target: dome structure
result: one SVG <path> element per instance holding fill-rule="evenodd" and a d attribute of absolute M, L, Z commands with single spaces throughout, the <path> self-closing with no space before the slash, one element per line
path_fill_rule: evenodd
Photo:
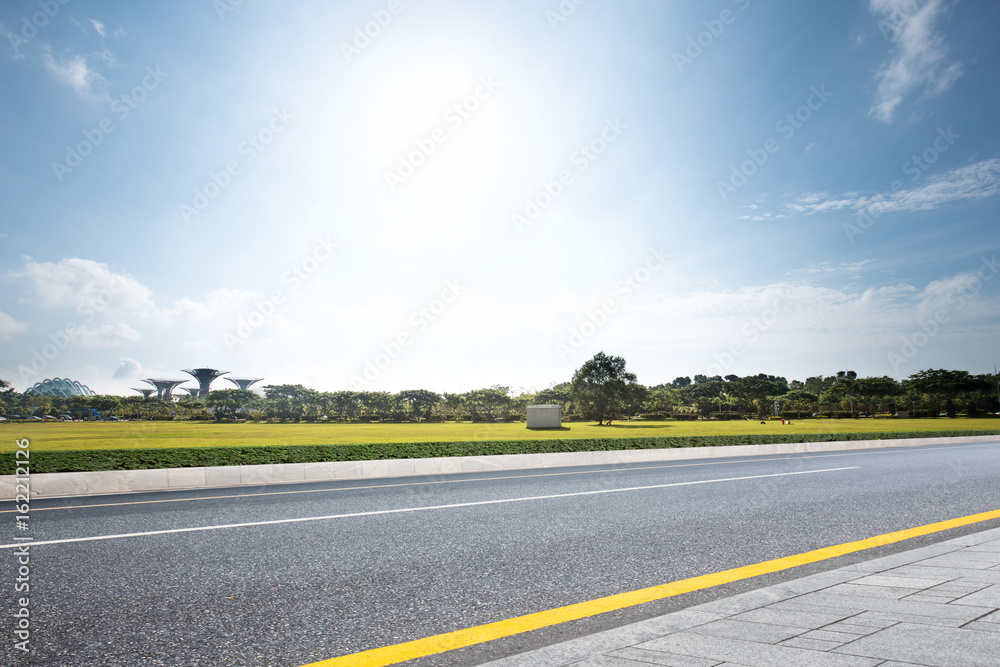
<path fill-rule="evenodd" d="M 67 398 L 73 396 L 93 396 L 97 394 L 85 385 L 77 381 L 66 378 L 53 378 L 40 381 L 25 391 L 26 394 L 57 396 L 58 397 Z"/>

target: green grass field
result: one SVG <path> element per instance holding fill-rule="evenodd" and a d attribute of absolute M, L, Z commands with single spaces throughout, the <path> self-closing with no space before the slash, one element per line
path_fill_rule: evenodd
<path fill-rule="evenodd" d="M 523 423 L 499 424 L 446 423 L 442 424 L 221 424 L 192 422 L 46 423 L 0 423 L 0 451 L 14 451 L 16 439 L 29 438 L 32 450 L 65 451 L 74 450 L 237 446 L 390 443 L 652 437 L 763 434 L 859 433 L 1000 429 L 1000 419 L 981 418 L 935 419 L 888 419 L 802 420 L 784 426 L 779 422 L 740 421 L 620 422 L 609 427 L 588 423 L 571 423 L 561 430 L 528 431 Z"/>

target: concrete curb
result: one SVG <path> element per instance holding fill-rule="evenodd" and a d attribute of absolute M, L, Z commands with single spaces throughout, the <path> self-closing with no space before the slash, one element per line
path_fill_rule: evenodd
<path fill-rule="evenodd" d="M 56 473 L 33 474 L 29 476 L 31 496 L 37 498 L 94 495 L 304 482 L 428 475 L 489 471 L 530 469 L 624 463 L 636 463 L 761 455 L 789 454 L 1000 441 L 1000 436 L 963 436 L 940 438 L 873 440 L 658 449 L 602 451 L 567 453 L 497 455 L 478 457 L 452 457 L 240 466 L 201 467 L 145 470 Z M 0 500 L 13 500 L 16 494 L 16 476 L 3 474 L 0 478 Z"/>

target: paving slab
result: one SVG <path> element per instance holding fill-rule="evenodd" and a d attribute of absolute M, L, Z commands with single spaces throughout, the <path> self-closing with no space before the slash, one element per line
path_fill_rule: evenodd
<path fill-rule="evenodd" d="M 1000 667 L 1000 581 L 983 581 L 999 574 L 1000 550 L 987 547 L 1000 543 L 1000 527 L 880 558 L 868 564 L 860 563 L 710 602 L 634 624 L 488 663 L 488 667 L 614 667 L 659 665 L 669 667 Z M 925 565 L 945 560 L 963 567 Z"/>
<path fill-rule="evenodd" d="M 693 628 L 689 632 L 717 637 L 722 637 L 769 644 L 776 644 L 803 633 L 803 628 L 728 619 L 724 619 Z"/>
<path fill-rule="evenodd" d="M 995 564 L 996 560 L 995 555 L 991 558 L 989 552 L 955 552 L 957 553 L 944 554 L 920 561 L 919 564 L 925 567 L 959 567 L 967 569 L 989 569 Z"/>
<path fill-rule="evenodd" d="M 641 664 L 650 665 L 658 665 L 668 667 L 715 667 L 721 663 L 715 660 L 647 650 L 634 647 L 628 647 L 608 654 L 609 656 L 636 661 Z"/>
<path fill-rule="evenodd" d="M 953 604 L 958 605 L 966 605 L 980 607 L 987 607 L 1000 608 L 1000 585 L 993 585 L 954 600 Z M 998 656 L 998 663 L 1000 663 L 1000 656 Z"/>
<path fill-rule="evenodd" d="M 951 620 L 967 622 L 993 611 L 993 609 L 973 606 L 942 605 L 938 604 L 852 595 L 838 595 L 821 591 L 802 596 L 802 601 L 818 606 L 833 609 L 852 609 L 858 611 L 872 611 L 903 616 L 918 616 L 936 619 Z"/>
<path fill-rule="evenodd" d="M 899 576 L 888 574 L 867 576 L 850 581 L 854 585 L 861 585 L 885 587 L 897 588 L 920 589 L 925 589 L 941 585 L 946 583 L 950 580 L 937 578 L 936 579 Z"/>
<path fill-rule="evenodd" d="M 843 642 L 838 642 L 811 638 L 802 636 L 789 639 L 781 644 L 784 646 L 798 648 L 809 649 L 817 651 L 828 651 L 841 645 Z"/>
<path fill-rule="evenodd" d="M 778 625 L 783 625 L 793 628 L 808 629 L 824 627 L 852 617 L 852 613 L 835 612 L 831 613 L 821 613 L 797 610 L 788 610 L 779 608 L 776 604 L 768 607 L 756 609 L 733 616 L 732 619 L 760 623 L 766 623 Z"/>
<path fill-rule="evenodd" d="M 721 619 L 721 615 L 694 610 L 683 610 L 677 612 L 635 623 L 623 627 L 597 633 L 571 641 L 557 644 L 488 663 L 493 667 L 546 667 L 575 664 L 596 655 L 610 654 L 615 651 L 652 639 Z"/>
<path fill-rule="evenodd" d="M 996 634 L 967 629 L 933 628 L 921 625 L 903 623 L 886 629 L 834 650 L 834 652 L 866 657 L 882 657 L 891 656 L 896 659 L 934 667 L 996 667 L 1000 658 L 1000 638 Z"/>
<path fill-rule="evenodd" d="M 900 599 L 913 594 L 919 591 L 919 589 L 905 588 L 895 588 L 884 586 L 859 585 L 853 582 L 851 582 L 827 588 L 824 592 L 831 594 L 850 596 L 871 597 L 895 599 Z"/>
<path fill-rule="evenodd" d="M 977 570 L 954 567 L 950 568 L 933 568 L 916 564 L 899 568 L 897 572 L 911 576 L 927 576 L 936 572 L 940 572 L 942 576 L 947 576 L 953 581 L 967 583 L 972 583 L 976 582 L 985 584 L 1000 583 L 1000 572 L 991 570 Z"/>
<path fill-rule="evenodd" d="M 882 660 L 861 656 L 850 656 L 789 646 L 782 646 L 725 638 L 707 636 L 685 631 L 673 634 L 638 645 L 639 648 L 730 662 L 755 667 L 759 666 L 776 667 L 802 667 L 806 665 L 813 667 L 876 667 Z"/>

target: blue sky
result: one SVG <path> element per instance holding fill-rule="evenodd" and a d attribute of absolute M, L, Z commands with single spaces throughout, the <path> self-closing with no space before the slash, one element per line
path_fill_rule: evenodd
<path fill-rule="evenodd" d="M 144 377 L 185 377 L 180 368 L 206 367 L 323 389 L 464 391 L 497 383 L 528 391 L 564 381 L 597 350 L 623 356 L 643 384 L 667 382 L 678 376 L 772 373 L 798 379 L 845 369 L 900 378 L 929 367 L 992 372 L 1000 326 L 999 234 L 1000 134 L 996 122 L 1000 4 L 969 0 L 629 2 L 236 2 L 232 0 L 144 3 L 39 0 L 3 3 L 0 14 L 2 216 L 0 220 L 0 375 L 21 390 L 46 377 L 71 377 L 103 393 L 129 393 Z"/>

